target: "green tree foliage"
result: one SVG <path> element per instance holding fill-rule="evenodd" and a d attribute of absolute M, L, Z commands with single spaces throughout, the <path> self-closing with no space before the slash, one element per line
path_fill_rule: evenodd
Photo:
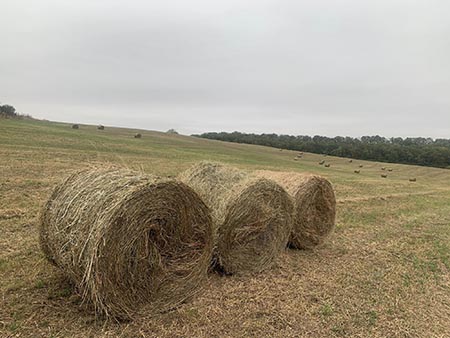
<path fill-rule="evenodd" d="M 0 105 L 0 115 L 2 115 L 6 117 L 17 117 L 16 109 L 13 106 L 5 104 L 4 105 Z"/>
<path fill-rule="evenodd" d="M 410 164 L 446 168 L 450 168 L 450 139 L 436 139 L 417 137 L 419 138 L 402 138 L 398 137 L 389 139 L 378 135 L 374 136 L 364 136 L 360 138 L 343 137 L 339 136 L 332 138 L 317 135 L 312 137 L 300 135 L 301 136 L 269 134 L 248 134 L 237 132 L 228 133 L 222 132 L 218 133 L 212 132 L 194 136 L 210 139 L 241 143 L 262 145 L 292 150 L 309 152 L 328 155 L 384 162 Z"/>

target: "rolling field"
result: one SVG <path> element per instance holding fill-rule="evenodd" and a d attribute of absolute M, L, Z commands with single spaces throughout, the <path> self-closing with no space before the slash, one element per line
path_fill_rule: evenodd
<path fill-rule="evenodd" d="M 142 139 L 133 139 L 136 130 L 106 127 L 102 132 L 94 126 L 81 125 L 79 130 L 72 130 L 69 124 L 27 120 L 0 120 L 0 337 L 310 337 L 450 337 L 450 170 L 360 161 L 306 153 L 299 161 L 294 161 L 297 152 L 258 146 L 235 144 L 141 130 Z M 46 261 L 39 248 L 36 216 L 54 185 L 70 173 L 91 164 L 112 163 L 162 176 L 174 176 L 197 161 L 206 159 L 225 162 L 247 170 L 267 169 L 318 173 L 326 177 L 334 184 L 337 200 L 337 224 L 335 232 L 323 247 L 312 251 L 287 250 L 272 271 L 250 277 L 223 277 L 211 273 L 207 284 L 197 297 L 175 310 L 151 318 L 145 315 L 129 323 L 97 320 L 80 306 L 80 298 L 60 272 Z M 381 167 L 393 168 L 386 178 L 381 178 Z M 318 164 L 322 159 L 331 164 L 330 169 Z M 355 174 L 354 169 L 361 169 L 361 174 Z M 418 182 L 409 182 L 414 177 Z"/>

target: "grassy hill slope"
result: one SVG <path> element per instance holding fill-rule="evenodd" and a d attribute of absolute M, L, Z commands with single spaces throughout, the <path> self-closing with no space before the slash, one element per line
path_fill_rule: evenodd
<path fill-rule="evenodd" d="M 450 308 L 450 170 L 360 161 L 305 153 L 301 159 L 294 161 L 297 152 L 258 146 L 222 142 L 157 132 L 106 127 L 102 132 L 94 126 L 80 125 L 80 129 L 74 131 L 69 124 L 27 120 L 0 120 L 0 282 L 0 336 L 84 337 L 111 336 L 133 337 L 138 335 L 175 336 L 369 336 L 413 337 L 418 336 L 450 336 L 449 320 Z M 311 172 L 323 175 L 333 182 L 338 200 L 337 229 L 325 247 L 312 251 L 287 251 L 281 258 L 277 268 L 262 275 L 246 278 L 211 276 L 201 296 L 176 310 L 151 319 L 147 318 L 126 324 L 96 322 L 90 314 L 79 309 L 79 298 L 62 275 L 45 261 L 38 247 L 35 218 L 53 186 L 70 172 L 91 164 L 113 163 L 163 176 L 173 176 L 197 161 L 206 159 L 226 162 L 247 170 L 263 169 Z M 381 178 L 381 167 L 393 168 L 386 179 Z M 318 164 L 322 159 L 331 164 L 329 169 Z M 141 140 L 132 137 L 137 131 L 142 134 Z M 354 169 L 361 169 L 361 174 L 355 174 Z M 414 176 L 418 182 L 408 182 Z"/>

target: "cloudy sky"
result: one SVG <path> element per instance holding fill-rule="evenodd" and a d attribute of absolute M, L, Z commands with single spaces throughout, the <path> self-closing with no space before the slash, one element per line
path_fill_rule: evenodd
<path fill-rule="evenodd" d="M 189 0 L 141 1 L 133 0 L 1 0 L 0 5 L 0 102 L 12 104 L 20 111 L 51 120 L 135 127 L 157 130 L 175 129 L 186 134 L 213 131 L 271 132 L 292 134 L 408 136 L 450 137 L 450 0 L 317 0 L 313 1 L 263 0 Z"/>

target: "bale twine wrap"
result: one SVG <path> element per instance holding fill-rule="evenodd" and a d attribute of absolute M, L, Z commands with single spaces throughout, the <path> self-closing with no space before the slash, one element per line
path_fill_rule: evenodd
<path fill-rule="evenodd" d="M 294 213 L 293 230 L 289 242 L 289 246 L 298 249 L 311 249 L 322 244 L 333 230 L 335 225 L 336 205 L 336 201 L 334 191 L 330 182 L 321 176 L 288 172 L 262 171 L 257 171 L 255 174 L 260 177 L 263 177 L 274 180 L 288 191 L 294 199 Z"/>
<path fill-rule="evenodd" d="M 173 308 L 194 294 L 207 275 L 213 248 L 213 235 L 211 218 L 208 208 L 193 190 L 181 182 L 146 176 L 130 171 L 111 168 L 83 170 L 72 175 L 56 187 L 43 209 L 40 219 L 40 238 L 41 246 L 47 258 L 66 273 L 78 288 L 84 300 L 95 307 L 96 313 L 130 320 L 144 305 L 151 312 L 161 312 Z"/>
<path fill-rule="evenodd" d="M 215 247 L 212 265 L 228 274 L 244 274 L 263 271 L 273 265 L 276 259 L 285 248 L 292 228 L 292 220 L 293 202 L 285 190 L 273 181 L 254 177 L 237 169 L 217 163 L 201 162 L 187 170 L 179 176 L 180 180 L 192 187 L 203 199 L 210 208 L 215 232 Z"/>

